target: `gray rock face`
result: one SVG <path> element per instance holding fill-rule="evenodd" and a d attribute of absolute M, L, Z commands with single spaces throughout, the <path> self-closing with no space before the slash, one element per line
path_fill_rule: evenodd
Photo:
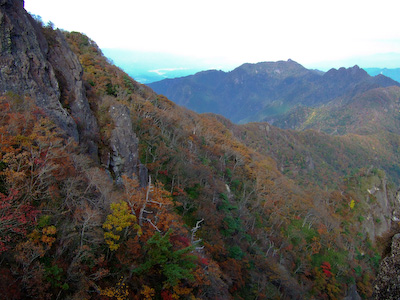
<path fill-rule="evenodd" d="M 364 230 L 369 234 L 369 236 L 372 240 L 386 232 L 390 229 L 393 216 L 393 213 L 398 210 L 398 205 L 395 200 L 395 196 L 391 194 L 391 190 L 387 188 L 387 181 L 386 177 L 380 177 L 376 176 L 371 178 L 371 186 L 367 189 L 368 195 L 369 200 L 367 205 L 369 206 L 369 213 L 363 223 Z"/>
<path fill-rule="evenodd" d="M 380 265 L 380 270 L 374 286 L 374 299 L 379 300 L 384 299 L 388 300 L 395 299 L 400 299 L 400 234 L 396 234 L 392 240 L 391 251 L 390 255 L 383 259 Z"/>
<path fill-rule="evenodd" d="M 354 284 L 350 286 L 348 290 L 347 295 L 343 300 L 362 300 L 361 296 L 358 294 L 356 285 Z"/>
<path fill-rule="evenodd" d="M 97 147 L 95 140 L 98 130 L 97 123 L 86 98 L 82 78 L 83 70 L 76 55 L 70 49 L 62 33 L 58 31 L 53 31 L 51 46 L 47 41 L 40 26 L 23 8 L 23 1 L 17 0 L 1 0 L 0 6 L 0 93 L 11 92 L 21 95 L 26 95 L 35 99 L 37 105 L 43 109 L 46 113 L 68 136 L 72 137 L 82 145 L 86 146 L 88 151 L 93 157 L 97 157 Z M 68 110 L 63 105 L 63 101 L 68 100 Z"/>
<path fill-rule="evenodd" d="M 69 111 L 75 122 L 79 133 L 79 140 L 81 144 L 86 145 L 90 154 L 94 157 L 98 157 L 98 148 L 96 142 L 96 137 L 99 130 L 97 122 L 90 108 L 89 103 L 86 97 L 86 91 L 82 80 L 83 70 L 78 58 L 69 47 L 63 34 L 58 30 L 52 32 L 53 45 L 49 48 L 48 59 L 55 71 L 55 75 L 58 81 L 61 95 L 60 102 L 69 107 Z"/>
<path fill-rule="evenodd" d="M 53 68 L 47 60 L 48 44 L 40 29 L 39 25 L 27 14 L 23 7 L 23 1 L 17 0 L 2 0 L 0 3 L 0 92 L 6 92 L 10 91 L 20 95 L 26 95 L 30 96 L 36 100 L 36 104 L 44 110 L 54 122 L 70 136 L 78 141 L 79 137 L 76 123 L 63 107 L 59 101 L 60 96 L 59 87 Z"/>
<path fill-rule="evenodd" d="M 112 131 L 110 141 L 111 152 L 109 158 L 109 169 L 113 171 L 115 178 L 120 183 L 121 175 L 125 174 L 130 177 L 137 176 L 141 186 L 146 186 L 147 182 L 147 170 L 144 166 L 140 164 L 138 156 L 138 140 L 133 130 L 131 118 L 129 109 L 125 105 L 117 104 L 110 106 L 109 112 L 111 117 L 113 120 L 115 127 Z"/>
<path fill-rule="evenodd" d="M 92 158 L 98 159 L 98 142 L 99 130 L 97 122 L 88 102 L 83 81 L 83 69 L 77 56 L 71 50 L 62 32 L 48 28 L 43 28 L 25 11 L 21 0 L 0 0 L 0 93 L 11 92 L 24 96 L 31 96 L 36 102 L 66 135 L 73 138 L 87 149 Z M 140 164 L 138 157 L 138 140 L 133 130 L 129 110 L 126 106 L 117 104 L 111 106 L 109 111 L 115 126 L 108 142 L 111 149 L 106 162 L 102 161 L 119 182 L 123 174 L 130 176 L 137 176 L 141 185 L 146 186 L 148 177 L 146 167 Z"/>

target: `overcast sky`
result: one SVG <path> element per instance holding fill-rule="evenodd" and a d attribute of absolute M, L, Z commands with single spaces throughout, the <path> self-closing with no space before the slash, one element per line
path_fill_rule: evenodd
<path fill-rule="evenodd" d="M 386 54 L 396 57 L 396 53 L 400 55 L 399 4 L 398 0 L 336 0 L 332 1 L 318 0 L 245 0 L 241 1 L 229 0 L 203 0 L 199 1 L 185 0 L 67 0 L 25 0 L 25 7 L 28 12 L 41 16 L 44 22 L 52 21 L 56 27 L 71 31 L 78 31 L 86 34 L 102 48 L 115 48 L 149 52 L 162 52 L 224 63 L 238 65 L 245 62 L 271 61 L 292 59 L 306 66 L 317 66 L 327 62 L 346 62 L 353 65 L 359 60 L 368 62 L 369 57 L 380 57 L 381 61 L 376 67 L 400 67 L 400 62 L 387 61 Z"/>

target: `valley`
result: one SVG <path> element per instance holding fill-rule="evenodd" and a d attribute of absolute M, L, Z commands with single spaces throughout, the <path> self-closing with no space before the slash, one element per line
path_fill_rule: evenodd
<path fill-rule="evenodd" d="M 243 65 L 230 72 L 204 71 L 191 76 L 152 83 L 148 86 L 139 83 L 109 61 L 95 42 L 82 33 L 64 31 L 43 24 L 25 11 L 23 0 L 0 0 L 1 15 L 0 130 L 0 287 L 3 299 L 343 299 L 350 295 L 377 300 L 397 278 L 380 276 L 380 261 L 390 258 L 390 242 L 399 229 L 400 210 L 397 191 L 400 180 L 399 135 L 400 83 L 382 75 L 373 77 L 358 67 L 333 69 L 325 73 L 307 69 L 292 60 Z"/>

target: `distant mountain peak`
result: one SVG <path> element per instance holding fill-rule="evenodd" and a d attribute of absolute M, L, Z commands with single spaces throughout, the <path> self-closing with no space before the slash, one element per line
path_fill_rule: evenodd
<path fill-rule="evenodd" d="M 366 71 L 361 68 L 357 65 L 352 66 L 354 67 L 346 68 L 342 67 L 338 69 L 333 68 L 328 71 L 324 75 L 325 78 L 329 78 L 329 80 L 335 79 L 340 81 L 347 80 L 351 80 L 356 82 L 365 80 L 369 78 L 371 78 L 370 77 Z"/>
<path fill-rule="evenodd" d="M 247 63 L 243 64 L 229 73 L 238 73 L 245 73 L 249 75 L 267 75 L 273 77 L 281 78 L 302 76 L 311 71 L 305 68 L 300 64 L 290 59 L 286 61 L 280 60 L 282 61 L 271 62 L 271 61 L 255 63 Z"/>
<path fill-rule="evenodd" d="M 392 80 L 383 76 L 377 77 L 372 77 L 357 65 L 349 68 L 332 69 L 322 74 L 304 67 L 290 59 L 285 61 L 250 63 L 243 64 L 230 72 L 215 71 L 201 72 L 189 77 L 166 81 L 155 82 L 150 85 L 155 91 L 165 95 L 173 101 L 201 113 L 210 112 L 221 114 L 234 122 L 243 123 L 252 121 L 267 120 L 288 112 L 291 108 L 301 105 L 308 107 L 317 107 L 327 103 L 335 98 L 349 94 L 353 96 L 373 88 L 399 85 Z"/>
<path fill-rule="evenodd" d="M 327 73 L 337 73 L 335 72 L 342 73 L 357 73 L 364 74 L 368 75 L 368 73 L 357 65 L 352 66 L 354 67 L 350 67 L 348 68 L 342 67 L 338 69 L 334 68 L 330 69 Z"/>

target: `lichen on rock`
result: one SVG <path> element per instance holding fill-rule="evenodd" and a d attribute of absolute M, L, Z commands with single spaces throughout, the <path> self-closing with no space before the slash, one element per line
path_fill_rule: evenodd
<path fill-rule="evenodd" d="M 384 299 L 389 300 L 394 299 L 400 299 L 400 232 L 392 237 L 391 251 L 390 255 L 384 258 L 381 263 L 379 273 L 375 282 L 374 289 L 374 299 L 379 300 Z"/>

